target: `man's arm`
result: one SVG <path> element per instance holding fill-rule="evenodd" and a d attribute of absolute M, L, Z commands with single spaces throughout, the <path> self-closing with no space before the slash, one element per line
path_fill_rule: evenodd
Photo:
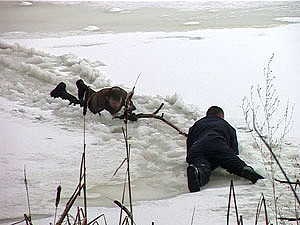
<path fill-rule="evenodd" d="M 237 138 L 236 132 L 233 128 L 232 136 L 231 147 L 234 151 L 235 154 L 238 155 L 239 155 L 238 143 Z"/>

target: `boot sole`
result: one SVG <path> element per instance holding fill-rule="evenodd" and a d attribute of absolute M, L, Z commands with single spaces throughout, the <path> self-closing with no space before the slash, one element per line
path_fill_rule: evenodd
<path fill-rule="evenodd" d="M 65 91 L 66 85 L 64 82 L 62 82 L 58 84 L 55 89 L 54 89 L 50 92 L 50 96 L 56 98 L 60 97 L 61 94 Z"/>
<path fill-rule="evenodd" d="M 196 192 L 200 191 L 200 185 L 198 176 L 198 172 L 195 167 L 191 166 L 188 166 L 187 169 L 188 189 L 189 187 L 190 192 Z"/>

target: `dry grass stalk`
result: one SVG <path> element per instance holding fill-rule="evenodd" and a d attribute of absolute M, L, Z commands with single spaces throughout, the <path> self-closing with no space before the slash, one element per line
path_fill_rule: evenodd
<path fill-rule="evenodd" d="M 71 225 L 69 218 L 69 214 L 68 214 L 76 200 L 78 196 L 80 196 L 82 189 L 83 191 L 83 198 L 84 206 L 83 208 L 77 207 L 77 212 L 76 216 L 74 220 L 74 225 L 88 225 L 99 224 L 97 220 L 102 217 L 104 218 L 104 221 L 106 225 L 107 225 L 105 216 L 103 214 L 97 217 L 90 222 L 88 224 L 87 215 L 87 199 L 86 178 L 86 140 L 85 135 L 86 137 L 85 126 L 85 114 L 84 116 L 84 139 L 83 143 L 84 147 L 83 151 L 80 165 L 79 178 L 78 184 L 75 190 L 72 195 L 68 201 L 64 210 L 56 225 L 58 225 L 62 224 L 65 218 L 67 217 L 67 224 Z"/>
<path fill-rule="evenodd" d="M 131 212 L 129 211 L 131 210 L 127 210 L 129 209 L 122 204 L 122 203 L 117 200 L 116 200 L 113 202 L 123 210 L 121 211 L 124 211 L 131 220 L 132 221 L 133 221 L 133 217 Z"/>
<path fill-rule="evenodd" d="M 127 120 L 125 123 L 125 131 L 123 127 L 122 128 L 123 133 L 125 141 L 127 161 L 127 174 L 128 190 L 128 194 L 130 207 L 130 211 L 131 217 L 130 216 L 131 222 L 132 225 L 133 225 L 133 213 L 132 198 L 131 185 L 130 168 L 130 145 L 128 143 L 128 135 L 127 124 Z"/>
<path fill-rule="evenodd" d="M 55 224 L 56 220 L 57 213 L 57 209 L 60 201 L 61 187 L 61 186 L 60 184 L 57 188 L 56 198 L 55 205 L 54 221 L 53 224 Z"/>
<path fill-rule="evenodd" d="M 194 206 L 191 220 L 191 225 L 193 225 L 194 218 L 196 206 Z M 153 224 L 153 223 L 152 222 L 152 224 Z"/>
<path fill-rule="evenodd" d="M 99 219 L 103 217 L 104 221 L 104 224 L 107 225 L 107 222 L 104 214 L 102 214 L 98 216 L 88 223 L 88 225 L 100 224 L 96 221 Z"/>
<path fill-rule="evenodd" d="M 122 194 L 122 199 L 121 203 L 124 204 L 125 196 L 126 187 L 127 181 L 127 169 L 126 171 L 125 180 L 124 182 Z M 119 225 L 121 225 L 122 221 L 122 217 L 123 211 L 121 207 L 120 212 L 119 221 Z"/>
<path fill-rule="evenodd" d="M 87 205 L 86 198 L 87 200 L 86 191 L 86 162 L 85 164 L 86 148 L 85 129 L 85 115 L 84 118 L 84 141 L 83 146 L 84 144 L 84 148 L 81 161 L 80 168 L 80 172 L 79 181 L 77 186 L 75 190 L 67 203 L 64 211 L 56 225 L 60 225 L 64 220 L 68 213 L 72 207 L 78 196 L 80 196 L 81 190 L 83 189 L 84 210 L 84 214 L 82 211 L 84 224 L 87 224 Z M 78 215 L 76 217 L 80 216 L 79 212 Z"/>
<path fill-rule="evenodd" d="M 87 199 L 86 182 L 86 140 L 85 136 L 86 138 L 85 126 L 86 122 L 85 124 L 85 116 L 83 116 L 84 124 L 84 139 L 83 143 L 84 147 L 83 158 L 83 173 L 84 185 L 83 189 L 84 193 L 84 211 L 85 209 L 84 214 L 84 218 L 86 222 L 87 220 Z"/>
<path fill-rule="evenodd" d="M 135 87 L 135 86 L 131 89 L 133 90 L 128 93 L 125 103 L 124 118 L 125 130 L 123 126 L 122 128 L 123 136 L 125 141 L 126 157 L 127 167 L 125 181 L 123 192 L 122 203 L 121 203 L 117 200 L 113 202 L 116 204 L 122 209 L 120 213 L 120 221 L 122 216 L 123 215 L 121 215 L 124 210 L 129 217 L 130 217 L 131 221 L 131 225 L 135 224 L 134 223 L 133 215 L 132 196 L 131 184 L 130 167 L 130 146 L 128 142 L 128 117 L 130 112 L 129 111 L 129 105 L 133 96 Z M 130 211 L 122 204 L 124 199 L 125 187 L 126 182 L 126 178 L 127 176 L 128 188 L 128 193 L 129 201 Z M 136 83 L 138 79 L 140 75 L 139 75 L 136 81 Z"/>
<path fill-rule="evenodd" d="M 125 158 L 121 163 L 118 168 L 117 168 L 112 176 L 113 177 L 117 174 L 119 170 L 127 160 L 127 158 Z"/>
<path fill-rule="evenodd" d="M 241 219 L 243 218 L 239 218 L 237 205 L 235 192 L 234 188 L 233 181 L 231 180 L 229 196 L 228 204 L 227 215 L 227 225 L 229 225 L 230 212 L 231 200 L 231 199 L 233 195 L 234 202 L 235 212 L 237 221 L 237 225 L 241 225 L 242 223 L 240 219 Z"/>
<path fill-rule="evenodd" d="M 128 217 L 126 216 L 123 221 L 122 224 L 123 225 L 129 225 Z"/>
<path fill-rule="evenodd" d="M 299 225 L 300 220 L 299 216 L 300 217 L 299 213 L 300 211 L 300 206 L 299 204 L 297 208 L 297 205 L 295 201 L 295 217 L 297 224 L 298 225 Z M 300 182 L 298 179 L 295 185 L 295 191 L 299 185 L 300 188 Z"/>
<path fill-rule="evenodd" d="M 28 209 L 28 217 L 25 213 L 24 217 L 25 215 L 25 220 L 27 224 L 30 223 L 28 224 L 32 224 L 31 219 L 32 219 L 31 216 L 31 210 L 30 205 L 29 192 L 27 178 L 26 173 L 26 169 L 24 165 L 24 182 L 26 190 L 27 199 Z"/>
<path fill-rule="evenodd" d="M 268 215 L 267 210 L 265 198 L 263 193 L 262 192 L 261 197 L 258 204 L 257 209 L 255 221 L 255 225 L 257 225 L 258 221 L 262 206 L 264 206 L 264 212 L 266 225 L 270 224 L 269 223 Z"/>
<path fill-rule="evenodd" d="M 26 219 L 24 219 L 26 223 L 26 225 L 33 225 L 31 219 L 31 217 L 30 217 L 25 214 L 24 213 L 24 218 Z"/>
<path fill-rule="evenodd" d="M 80 192 L 84 185 L 85 184 L 81 184 L 80 187 L 78 185 L 72 196 L 69 200 L 61 216 L 56 224 L 57 225 L 63 224 L 62 223 L 72 207 L 75 201 L 79 195 Z"/>

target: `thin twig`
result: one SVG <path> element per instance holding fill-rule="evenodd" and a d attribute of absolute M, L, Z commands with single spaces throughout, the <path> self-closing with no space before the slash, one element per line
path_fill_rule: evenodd
<path fill-rule="evenodd" d="M 193 225 L 194 218 L 196 206 L 194 206 L 191 220 L 191 225 Z"/>
<path fill-rule="evenodd" d="M 127 158 L 125 158 L 121 163 L 118 168 L 117 168 L 112 176 L 113 177 L 116 175 L 119 170 L 127 160 Z"/>
<path fill-rule="evenodd" d="M 25 221 L 25 219 L 22 219 L 22 220 L 15 222 L 9 225 L 16 225 L 21 223 Z"/>
<path fill-rule="evenodd" d="M 77 215 L 78 221 L 78 225 L 81 225 L 81 223 L 80 210 L 78 206 L 77 207 Z"/>
<path fill-rule="evenodd" d="M 275 177 L 275 181 L 280 182 L 278 183 L 291 184 L 300 185 L 300 181 L 298 180 L 295 182 L 290 182 L 282 180 L 276 179 Z"/>
<path fill-rule="evenodd" d="M 131 187 L 130 170 L 130 145 L 128 143 L 128 138 L 127 123 L 125 123 L 125 131 L 123 127 L 122 128 L 123 133 L 125 141 L 127 160 L 127 172 L 128 190 L 129 200 L 131 216 L 131 224 L 133 225 L 133 213 L 132 200 Z"/>
<path fill-rule="evenodd" d="M 264 206 L 265 218 L 266 225 L 270 224 L 269 223 L 268 221 L 268 217 L 266 203 L 263 193 L 262 192 L 260 200 L 257 207 L 255 222 L 255 225 L 257 225 L 260 212 L 261 212 L 262 205 Z"/>
<path fill-rule="evenodd" d="M 103 217 L 105 225 L 107 225 L 107 223 L 106 218 L 104 214 L 102 214 L 98 216 L 88 223 L 88 225 L 91 225 L 100 218 Z"/>
<path fill-rule="evenodd" d="M 178 131 L 178 133 L 186 137 L 187 137 L 187 134 L 184 132 L 183 132 L 177 127 L 170 122 L 166 120 L 163 116 L 165 115 L 163 114 L 162 113 L 159 117 L 159 115 L 155 115 L 160 111 L 160 109 L 163 107 L 164 103 L 161 103 L 161 104 L 157 110 L 155 112 L 146 114 L 144 113 L 137 114 L 136 116 L 138 119 L 141 118 L 152 118 L 157 119 L 162 121 L 173 128 L 177 131 Z"/>
<path fill-rule="evenodd" d="M 229 197 L 228 203 L 227 214 L 227 225 L 229 225 L 230 210 L 231 196 L 233 196 L 234 200 L 235 211 L 236 215 L 237 223 L 238 225 L 240 224 L 238 212 L 236 198 L 234 188 L 233 181 L 231 180 L 230 188 Z"/>
<path fill-rule="evenodd" d="M 28 209 L 29 213 L 28 216 L 31 221 L 31 212 L 30 205 L 29 192 L 27 179 L 26 174 L 26 168 L 24 165 L 24 181 L 26 190 L 27 198 Z"/>
<path fill-rule="evenodd" d="M 126 170 L 125 178 L 124 182 L 122 195 L 122 199 L 121 203 L 124 204 L 125 196 L 126 187 L 127 181 L 128 171 Z M 119 225 L 121 225 L 122 216 L 123 210 L 121 208 L 120 212 L 119 223 Z"/>
<path fill-rule="evenodd" d="M 255 125 L 255 115 L 253 115 L 253 126 L 255 131 L 258 135 L 259 137 L 263 142 L 267 148 L 270 152 L 275 161 L 279 167 L 281 171 L 289 185 L 300 207 L 300 200 L 294 188 L 291 183 L 291 182 L 283 168 L 280 163 L 273 151 L 269 144 L 267 142 L 261 134 L 257 129 Z"/>
<path fill-rule="evenodd" d="M 280 220 L 283 220 L 292 221 L 290 222 L 295 221 L 300 221 L 300 218 L 296 218 L 282 217 L 277 218 Z"/>
<path fill-rule="evenodd" d="M 126 216 L 123 221 L 121 225 L 128 225 L 129 224 L 128 221 L 128 216 Z"/>
<path fill-rule="evenodd" d="M 84 154 L 83 152 L 84 157 L 82 158 L 84 158 L 83 163 L 83 169 L 84 185 L 83 189 L 84 193 L 84 211 L 85 209 L 84 214 L 85 214 L 84 217 L 86 222 L 87 220 L 87 199 L 86 182 L 86 137 L 85 139 L 86 134 L 85 129 L 86 131 L 85 122 L 85 116 L 83 116 L 84 118 Z"/>

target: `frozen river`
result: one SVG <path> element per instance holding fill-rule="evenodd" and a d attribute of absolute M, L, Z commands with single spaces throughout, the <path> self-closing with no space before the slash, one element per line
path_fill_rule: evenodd
<path fill-rule="evenodd" d="M 219 105 L 224 109 L 226 119 L 237 128 L 240 141 L 241 156 L 261 173 L 265 173 L 261 157 L 245 128 L 241 107 L 243 96 L 249 96 L 251 85 L 263 85 L 264 79 L 263 71 L 273 53 L 275 56 L 271 66 L 276 77 L 275 85 L 283 106 L 287 100 L 294 104 L 294 126 L 285 143 L 284 162 L 291 174 L 299 170 L 288 162 L 298 158 L 300 120 L 296 117 L 300 112 L 299 100 L 300 66 L 299 62 L 300 43 L 300 2 L 255 2 L 250 4 L 246 2 L 143 2 L 53 3 L 37 2 L 32 4 L 16 2 L 0 2 L 0 109 L 1 127 L 0 189 L 3 194 L 0 198 L 1 220 L 3 224 L 14 221 L 27 211 L 23 177 L 23 170 L 25 165 L 30 184 L 32 207 L 35 218 L 48 216 L 53 213 L 53 203 L 57 184 L 62 185 L 66 201 L 78 179 L 78 173 L 82 150 L 82 119 L 80 107 L 67 106 L 67 102 L 51 98 L 48 93 L 61 81 L 66 82 L 69 92 L 76 94 L 75 80 L 82 78 L 95 89 L 119 84 L 127 90 L 131 89 L 138 75 L 142 74 L 136 86 L 134 99 L 138 112 L 153 112 L 163 101 L 165 105 L 162 111 L 170 121 L 186 132 L 196 119 L 202 117 L 209 105 Z M 246 206 L 251 208 L 253 212 L 248 214 L 248 219 L 252 217 L 261 191 L 271 189 L 265 182 L 250 187 L 245 181 L 219 170 L 215 172 L 209 185 L 193 199 L 188 195 L 185 173 L 185 138 L 160 122 L 145 119 L 129 125 L 132 150 L 132 176 L 134 187 L 134 200 L 147 202 L 137 204 L 142 216 L 136 219 L 144 224 L 145 210 L 152 207 L 164 209 L 165 215 L 160 217 L 162 224 L 170 220 L 164 204 L 177 205 L 182 201 L 191 202 L 207 200 L 207 194 L 213 199 L 208 207 L 196 206 L 207 212 L 197 217 L 199 221 L 205 219 L 205 214 L 211 215 L 210 224 L 216 224 L 217 219 L 224 218 L 228 184 L 230 179 L 241 185 L 241 207 Z M 88 206 L 100 208 L 113 216 L 111 199 L 119 198 L 124 178 L 124 171 L 112 178 L 113 173 L 125 156 L 121 129 L 122 121 L 112 120 L 109 114 L 103 112 L 102 116 L 87 114 L 88 178 Z M 194 205 L 190 205 L 182 210 L 190 212 Z M 153 202 L 148 200 L 169 199 L 164 202 Z M 183 220 L 177 220 L 169 224 L 183 224 Z M 247 199 L 250 192 L 253 198 Z M 180 215 L 187 218 L 187 214 Z"/>

